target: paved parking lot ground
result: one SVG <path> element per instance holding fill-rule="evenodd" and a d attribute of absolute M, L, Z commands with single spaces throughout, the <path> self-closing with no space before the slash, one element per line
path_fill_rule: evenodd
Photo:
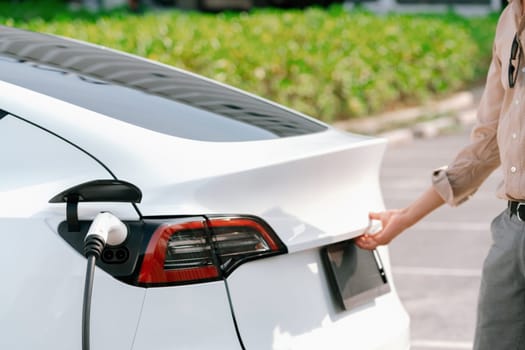
<path fill-rule="evenodd" d="M 495 198 L 495 191 L 501 177 L 497 170 L 485 183 L 471 200 L 456 208 L 442 207 L 399 237 L 390 246 L 391 260 L 397 289 L 404 304 L 411 317 L 412 350 L 422 350 L 471 349 L 474 329 L 475 313 L 482 263 L 491 243 L 489 228 L 492 218 L 505 208 L 506 202 Z M 381 179 L 386 206 L 391 209 L 405 206 L 430 185 L 430 176 L 432 169 L 450 162 L 454 155 L 468 140 L 468 129 L 431 139 L 418 139 L 411 143 L 391 146 L 387 151 L 383 165 Z"/>

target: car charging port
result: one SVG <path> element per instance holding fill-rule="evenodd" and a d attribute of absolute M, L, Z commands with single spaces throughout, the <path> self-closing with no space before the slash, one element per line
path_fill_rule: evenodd
<path fill-rule="evenodd" d="M 130 253 L 129 255 L 129 250 L 125 247 L 105 247 L 103 251 L 102 252 L 102 261 L 107 264 L 120 264 L 124 263 L 128 260 Z"/>

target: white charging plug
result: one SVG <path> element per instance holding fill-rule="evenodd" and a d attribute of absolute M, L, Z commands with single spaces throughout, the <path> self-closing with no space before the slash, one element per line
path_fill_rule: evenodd
<path fill-rule="evenodd" d="M 106 244 L 111 246 L 115 246 L 120 244 L 124 242 L 127 237 L 128 231 L 126 225 L 119 219 L 114 215 L 108 212 L 100 212 L 95 218 L 91 225 L 85 238 L 85 242 L 92 236 L 97 236 Z"/>

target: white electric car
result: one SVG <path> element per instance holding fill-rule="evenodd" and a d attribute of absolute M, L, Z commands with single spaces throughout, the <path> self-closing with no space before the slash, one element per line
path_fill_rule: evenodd
<path fill-rule="evenodd" d="M 77 41 L 0 26 L 0 236 L 3 244 L 0 256 L 0 349 L 108 349 L 112 350 L 195 349 L 313 349 L 392 350 L 409 348 L 409 319 L 395 291 L 386 248 L 373 252 L 356 249 L 351 240 L 368 228 L 368 211 L 384 208 L 378 178 L 385 140 L 346 133 L 276 104 L 213 81 L 162 64 Z M 108 236 L 91 256 L 88 231 Z M 109 213 L 116 225 L 94 224 L 94 219 Z M 97 259 L 92 280 L 86 255 Z M 117 224 L 124 231 L 119 239 L 112 238 Z"/>

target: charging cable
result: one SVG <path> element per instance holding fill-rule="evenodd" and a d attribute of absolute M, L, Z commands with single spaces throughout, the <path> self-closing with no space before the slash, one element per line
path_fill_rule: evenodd
<path fill-rule="evenodd" d="M 82 350 L 90 350 L 90 326 L 91 300 L 95 267 L 96 261 L 100 256 L 106 244 L 113 246 L 119 245 L 125 241 L 128 232 L 126 226 L 122 221 L 112 214 L 107 212 L 101 212 L 96 216 L 89 229 L 84 241 L 84 254 L 87 259 L 86 275 L 83 300 L 82 321 Z"/>

